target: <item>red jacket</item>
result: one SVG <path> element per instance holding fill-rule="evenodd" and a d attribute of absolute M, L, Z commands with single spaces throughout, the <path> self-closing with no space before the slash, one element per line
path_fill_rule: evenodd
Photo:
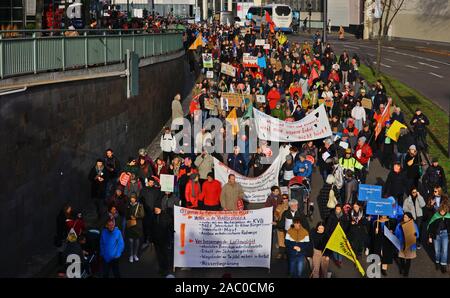
<path fill-rule="evenodd" d="M 200 185 L 199 183 L 195 183 L 194 190 L 194 197 L 192 194 L 192 187 L 193 183 L 191 179 L 187 184 L 186 187 L 185 192 L 186 202 L 189 203 L 189 202 L 193 205 L 187 204 L 188 208 L 197 208 L 198 206 L 198 201 L 201 200 L 201 194 Z"/>
<path fill-rule="evenodd" d="M 195 111 L 200 110 L 200 103 L 198 101 L 192 100 L 190 104 L 189 111 L 190 114 L 194 114 Z"/>
<path fill-rule="evenodd" d="M 220 182 L 216 180 L 211 181 L 213 182 L 206 181 L 203 183 L 202 188 L 202 196 L 201 198 L 206 206 L 215 206 L 220 205 L 220 199 L 222 187 Z"/>
<path fill-rule="evenodd" d="M 276 105 L 276 103 L 280 100 L 281 96 L 278 90 L 271 90 L 268 92 L 267 99 L 269 102 L 269 106 L 271 110 L 275 109 Z"/>
<path fill-rule="evenodd" d="M 355 127 L 352 128 L 348 127 L 344 129 L 343 132 L 344 134 L 348 134 L 353 133 L 354 136 L 358 136 L 359 131 L 357 131 L 359 130 Z"/>
<path fill-rule="evenodd" d="M 367 144 L 365 144 L 361 147 L 359 144 L 355 149 L 355 157 L 359 163 L 360 162 L 362 165 L 366 165 L 370 159 L 370 158 L 373 154 L 372 155 L 372 150 L 370 146 Z M 361 153 L 359 158 L 358 155 L 359 150 Z"/>

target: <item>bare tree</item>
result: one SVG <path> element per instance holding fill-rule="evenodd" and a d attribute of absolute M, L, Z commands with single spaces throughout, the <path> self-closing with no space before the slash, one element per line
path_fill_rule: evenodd
<path fill-rule="evenodd" d="M 389 29 L 394 19 L 398 13 L 401 9 L 405 1 L 406 0 L 381 0 L 381 16 L 379 20 L 379 24 L 377 41 L 377 68 L 376 66 L 377 75 L 380 71 L 381 60 L 382 50 L 382 43 L 386 38 L 388 34 Z"/>

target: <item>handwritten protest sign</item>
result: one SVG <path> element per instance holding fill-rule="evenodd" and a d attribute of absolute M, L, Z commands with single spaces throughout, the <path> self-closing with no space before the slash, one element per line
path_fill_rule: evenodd
<path fill-rule="evenodd" d="M 236 73 L 236 69 L 231 65 L 225 63 L 221 63 L 221 73 L 234 77 L 235 77 Z"/>
<path fill-rule="evenodd" d="M 228 182 L 228 174 L 234 174 L 237 182 L 241 185 L 244 191 L 244 200 L 245 200 L 251 203 L 264 203 L 271 192 L 271 187 L 278 184 L 278 177 L 280 169 L 280 161 L 279 163 L 280 156 L 278 156 L 268 169 L 261 175 L 257 177 L 251 178 L 242 175 L 232 170 L 216 159 L 214 159 L 214 168 L 215 178 L 223 185 Z"/>
<path fill-rule="evenodd" d="M 222 97 L 226 99 L 229 107 L 240 107 L 242 104 L 243 99 L 243 95 L 241 94 L 235 93 L 223 92 L 222 95 Z"/>
<path fill-rule="evenodd" d="M 207 71 L 206 73 L 206 77 L 209 79 L 213 79 L 214 77 L 214 72 L 212 71 Z"/>
<path fill-rule="evenodd" d="M 372 108 L 372 100 L 368 98 L 364 98 L 361 100 L 361 104 L 363 108 L 371 110 Z"/>
<path fill-rule="evenodd" d="M 161 174 L 160 177 L 161 192 L 174 192 L 174 175 Z"/>
<path fill-rule="evenodd" d="M 249 68 L 258 67 L 258 58 L 256 56 L 252 56 L 248 54 L 244 54 L 243 57 L 243 66 Z"/>
<path fill-rule="evenodd" d="M 298 142 L 325 138 L 332 135 L 332 132 L 324 105 L 321 105 L 301 120 L 293 122 L 287 122 L 270 116 L 254 108 L 254 112 L 255 124 L 258 135 L 258 138 L 278 142 Z"/>
<path fill-rule="evenodd" d="M 235 211 L 207 211 L 182 208 L 175 205 L 174 214 L 174 224 L 175 228 L 174 243 L 174 267 L 208 268 L 215 267 L 257 267 L 270 268 L 272 227 L 273 212 L 272 207 L 255 210 Z"/>
<path fill-rule="evenodd" d="M 265 42 L 265 40 L 263 39 L 256 39 L 255 42 L 255 46 L 264 46 Z"/>
<path fill-rule="evenodd" d="M 261 103 L 265 103 L 266 101 L 265 95 L 256 95 L 256 102 Z"/>

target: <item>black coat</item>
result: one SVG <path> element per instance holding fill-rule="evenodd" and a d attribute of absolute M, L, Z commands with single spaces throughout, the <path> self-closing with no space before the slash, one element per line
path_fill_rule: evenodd
<path fill-rule="evenodd" d="M 436 239 L 436 237 L 439 233 L 439 226 L 442 221 L 443 221 L 447 231 L 447 233 L 450 237 L 450 219 L 448 218 L 442 218 L 444 219 L 440 219 L 436 220 L 429 225 L 428 230 L 428 237 L 434 239 Z"/>
<path fill-rule="evenodd" d="M 145 213 L 147 217 L 153 217 L 154 213 L 154 209 L 156 201 L 161 198 L 163 194 L 160 189 L 161 188 L 153 187 L 144 187 L 141 191 L 140 195 L 141 199 L 141 201 L 144 206 Z"/>
<path fill-rule="evenodd" d="M 394 171 L 390 171 L 383 187 L 383 195 L 384 197 L 391 196 L 397 197 L 397 196 L 406 192 L 406 187 L 407 183 L 406 178 L 406 174 L 402 171 L 399 173 L 395 173 Z"/>
<path fill-rule="evenodd" d="M 92 167 L 89 173 L 88 178 L 91 183 L 91 197 L 94 198 L 102 199 L 105 197 L 106 185 L 107 180 L 109 176 L 105 166 L 101 172 L 103 174 L 101 175 L 104 180 L 100 182 L 96 178 L 98 174 L 97 170 L 95 165 L 94 167 Z"/>
<path fill-rule="evenodd" d="M 300 218 L 302 227 L 307 230 L 309 231 L 310 230 L 310 226 L 306 217 L 298 210 L 294 213 L 294 215 L 293 217 L 290 209 L 287 210 L 283 212 L 281 220 L 277 223 L 277 228 L 280 229 L 284 230 L 286 221 L 286 219 L 290 219 L 292 220 L 295 218 Z M 301 204 L 301 202 L 298 203 Z"/>
<path fill-rule="evenodd" d="M 330 237 L 331 235 L 331 234 L 335 229 L 338 223 L 339 223 L 344 231 L 347 235 L 350 222 L 349 216 L 343 213 L 341 217 L 341 218 L 338 219 L 335 213 L 336 212 L 331 212 L 326 221 L 326 230 L 329 234 Z"/>
<path fill-rule="evenodd" d="M 154 241 L 162 245 L 169 242 L 173 239 L 174 227 L 174 206 L 180 204 L 179 199 L 173 194 L 169 196 L 165 195 L 157 199 L 154 206 L 156 208 L 160 208 L 162 212 L 158 215 L 155 214 L 155 221 L 153 227 L 153 231 Z"/>
<path fill-rule="evenodd" d="M 395 246 L 392 243 L 384 234 L 384 228 L 380 222 L 378 225 L 378 234 L 376 234 L 376 226 L 378 222 L 374 221 L 371 227 L 370 233 L 372 242 L 372 253 L 379 255 L 381 258 L 382 264 L 393 264 L 393 259 L 394 253 L 396 250 Z M 390 219 L 384 223 L 388 229 L 394 232 L 396 228 L 397 223 L 395 219 Z"/>
<path fill-rule="evenodd" d="M 327 205 L 329 198 L 329 194 L 332 187 L 332 185 L 325 183 L 320 191 L 318 196 L 317 198 L 317 202 L 319 210 L 320 215 L 322 219 L 322 220 L 326 221 L 332 209 L 328 209 Z"/>

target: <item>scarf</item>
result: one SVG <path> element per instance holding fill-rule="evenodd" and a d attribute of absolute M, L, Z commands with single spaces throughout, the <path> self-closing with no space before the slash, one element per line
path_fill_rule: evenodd
<path fill-rule="evenodd" d="M 427 226 L 427 230 L 428 230 L 430 225 L 435 221 L 437 220 L 441 220 L 445 218 L 450 219 L 450 213 L 447 212 L 444 216 L 441 216 L 439 212 L 436 212 L 431 219 Z"/>
<path fill-rule="evenodd" d="M 356 222 L 356 223 L 360 223 L 359 222 L 362 218 L 363 215 L 361 209 L 356 215 L 354 210 L 353 209 L 351 213 L 352 220 Z"/>
<path fill-rule="evenodd" d="M 305 229 L 300 225 L 300 229 L 298 229 L 298 230 L 293 227 L 289 229 L 287 233 L 288 233 L 295 242 L 301 242 L 305 237 L 309 236 L 309 234 L 307 230 Z"/>

